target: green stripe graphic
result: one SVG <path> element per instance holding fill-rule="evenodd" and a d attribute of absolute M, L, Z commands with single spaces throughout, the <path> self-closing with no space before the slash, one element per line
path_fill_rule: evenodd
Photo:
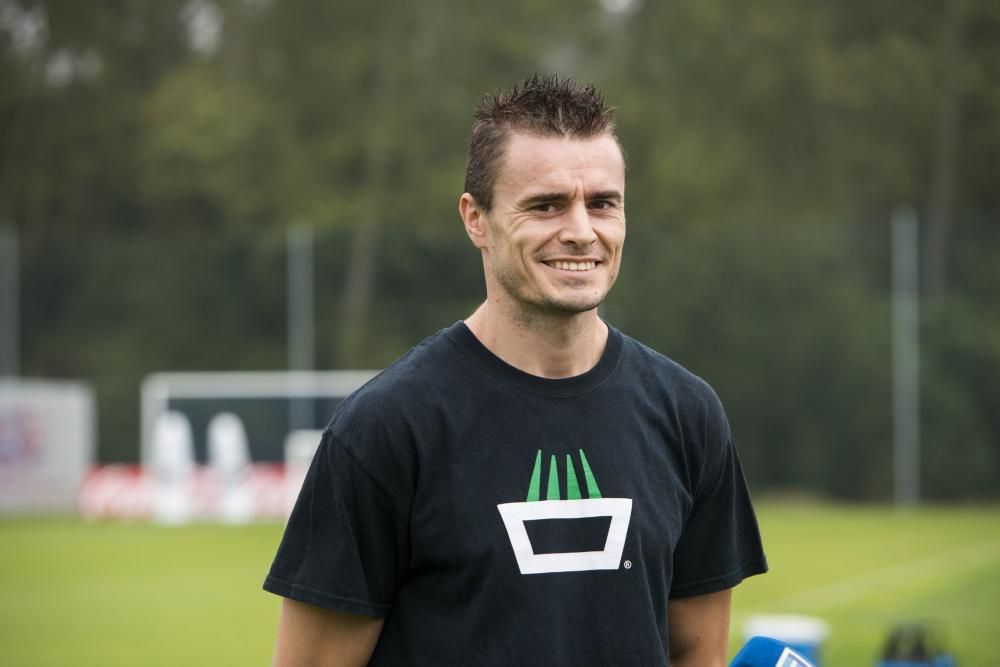
<path fill-rule="evenodd" d="M 566 500 L 577 500 L 582 499 L 580 481 L 571 454 L 566 454 L 566 475 L 567 495 Z M 543 450 L 537 450 L 526 501 L 533 502 L 541 500 L 541 483 Z M 557 455 L 551 455 L 549 466 L 545 500 L 561 500 L 560 491 L 557 459 Z M 601 493 L 584 451 L 580 448 L 579 453 L 589 500 L 602 498 Z"/>
<path fill-rule="evenodd" d="M 590 467 L 587 459 L 583 450 L 581 448 L 579 451 L 587 487 L 588 495 L 589 498 L 593 499 L 602 497 L 595 478 Z"/>
<path fill-rule="evenodd" d="M 581 494 L 578 480 L 572 460 L 570 455 L 566 455 L 567 485 L 567 500 L 574 500 L 581 499 Z"/>
<path fill-rule="evenodd" d="M 530 482 L 528 495 L 527 496 L 527 502 L 539 501 L 540 497 L 540 485 L 541 467 L 542 451 L 538 450 Z"/>
<path fill-rule="evenodd" d="M 560 500 L 560 493 L 559 489 L 556 456 L 552 455 L 550 460 L 550 464 L 546 500 Z"/>

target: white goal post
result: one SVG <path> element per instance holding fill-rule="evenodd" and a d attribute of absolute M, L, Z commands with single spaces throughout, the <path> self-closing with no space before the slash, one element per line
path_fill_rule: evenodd
<path fill-rule="evenodd" d="M 352 370 L 348 371 L 256 371 L 208 372 L 161 372 L 148 375 L 141 385 L 141 461 L 145 467 L 153 461 L 152 433 L 156 420 L 171 409 L 171 401 L 205 399 L 210 400 L 269 399 L 293 401 L 297 399 L 343 399 L 377 374 L 376 370 Z M 313 426 L 289 424 L 288 431 Z"/>

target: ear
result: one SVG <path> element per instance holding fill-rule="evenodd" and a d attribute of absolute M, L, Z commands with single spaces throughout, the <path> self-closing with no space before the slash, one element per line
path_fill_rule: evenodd
<path fill-rule="evenodd" d="M 486 247 L 487 239 L 487 224 L 486 215 L 478 205 L 472 195 L 468 193 L 464 193 L 459 200 L 459 212 L 464 224 L 467 233 L 474 246 L 481 249 Z"/>

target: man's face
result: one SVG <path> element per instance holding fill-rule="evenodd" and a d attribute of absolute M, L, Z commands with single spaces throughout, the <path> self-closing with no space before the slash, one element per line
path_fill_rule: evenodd
<path fill-rule="evenodd" d="M 474 241 L 483 251 L 489 297 L 503 299 L 517 308 L 552 314 L 576 314 L 594 309 L 603 301 L 617 278 L 625 235 L 625 166 L 620 146 L 609 134 L 587 139 L 539 136 L 515 132 L 510 136 L 494 190 L 494 208 L 483 216 L 483 237 Z"/>

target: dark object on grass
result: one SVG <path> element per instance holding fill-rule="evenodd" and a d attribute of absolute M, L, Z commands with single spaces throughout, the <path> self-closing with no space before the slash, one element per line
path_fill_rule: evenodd
<path fill-rule="evenodd" d="M 956 658 L 945 650 L 939 634 L 927 623 L 907 623 L 896 626 L 891 632 L 877 667 L 957 667 Z"/>

